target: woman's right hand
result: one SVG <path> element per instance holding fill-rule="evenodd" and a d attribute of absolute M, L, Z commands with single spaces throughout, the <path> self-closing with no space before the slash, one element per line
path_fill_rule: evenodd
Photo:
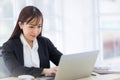
<path fill-rule="evenodd" d="M 58 67 L 54 67 L 52 68 L 44 68 L 42 74 L 44 74 L 46 76 L 52 76 L 56 74 L 58 69 Z"/>

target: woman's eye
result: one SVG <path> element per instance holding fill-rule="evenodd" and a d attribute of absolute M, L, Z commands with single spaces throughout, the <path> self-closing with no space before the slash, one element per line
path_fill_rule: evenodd
<path fill-rule="evenodd" d="M 35 28 L 32 26 L 30 26 L 30 28 Z"/>
<path fill-rule="evenodd" d="M 38 28 L 41 28 L 43 26 L 38 26 Z"/>

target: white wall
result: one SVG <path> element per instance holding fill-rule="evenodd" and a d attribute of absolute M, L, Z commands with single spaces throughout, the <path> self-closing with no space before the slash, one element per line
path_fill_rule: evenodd
<path fill-rule="evenodd" d="M 63 0 L 63 14 L 64 22 L 63 20 L 64 28 L 64 50 L 65 54 L 75 53 L 80 52 L 91 50 L 93 50 L 97 48 L 96 43 L 96 34 L 95 30 L 96 31 L 94 19 L 95 15 L 94 17 L 94 0 Z"/>

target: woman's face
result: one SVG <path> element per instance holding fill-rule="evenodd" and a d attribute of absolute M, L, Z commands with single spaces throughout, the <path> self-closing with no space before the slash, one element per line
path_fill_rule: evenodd
<path fill-rule="evenodd" d="M 37 19 L 38 18 L 36 18 L 32 20 L 27 24 L 26 22 L 22 24 L 23 23 L 19 22 L 19 25 L 22 30 L 23 30 L 23 34 L 24 36 L 27 41 L 27 42 L 31 42 L 32 41 L 36 38 L 37 38 L 37 36 L 41 33 L 42 27 L 42 19 L 40 18 L 39 22 L 36 23 Z"/>

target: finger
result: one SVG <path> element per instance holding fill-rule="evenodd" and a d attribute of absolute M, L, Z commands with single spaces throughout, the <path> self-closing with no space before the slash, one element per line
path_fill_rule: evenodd
<path fill-rule="evenodd" d="M 58 69 L 58 67 L 54 67 L 53 69 L 57 71 Z"/>

